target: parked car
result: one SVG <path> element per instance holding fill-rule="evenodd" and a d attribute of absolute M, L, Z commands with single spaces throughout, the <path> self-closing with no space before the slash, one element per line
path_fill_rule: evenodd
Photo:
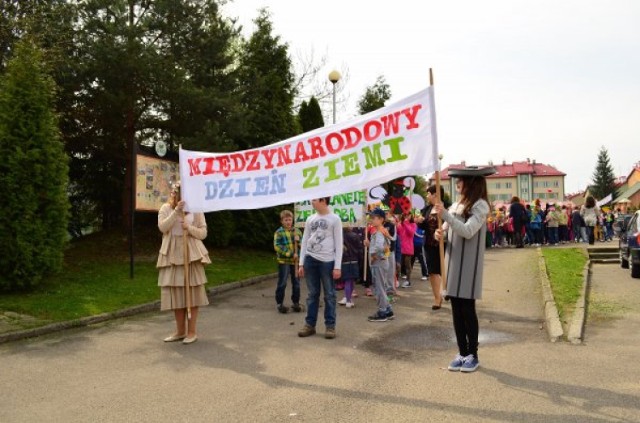
<path fill-rule="evenodd" d="M 619 250 L 621 266 L 623 268 L 631 268 L 631 276 L 634 278 L 640 278 L 640 210 L 634 213 L 628 223 L 628 224 L 621 226 L 621 232 L 619 242 Z"/>

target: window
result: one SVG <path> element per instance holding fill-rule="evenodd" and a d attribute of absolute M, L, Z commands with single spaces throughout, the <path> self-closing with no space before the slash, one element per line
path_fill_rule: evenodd
<path fill-rule="evenodd" d="M 535 181 L 537 182 L 534 182 L 534 187 L 537 187 L 535 188 L 539 187 L 539 182 Z"/>
<path fill-rule="evenodd" d="M 559 180 L 558 182 L 557 180 L 553 182 L 553 186 L 555 187 L 559 187 Z"/>
<path fill-rule="evenodd" d="M 498 189 L 502 188 L 501 187 L 501 183 L 500 182 L 496 182 L 495 184 L 495 188 Z"/>
<path fill-rule="evenodd" d="M 522 187 L 521 190 L 522 193 L 528 193 L 528 187 Z"/>
<path fill-rule="evenodd" d="M 505 188 L 512 188 L 512 183 L 510 182 L 506 182 L 505 184 Z"/>

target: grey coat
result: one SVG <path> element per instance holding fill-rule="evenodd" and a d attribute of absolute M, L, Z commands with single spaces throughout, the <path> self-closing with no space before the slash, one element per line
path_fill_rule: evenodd
<path fill-rule="evenodd" d="M 448 228 L 447 232 L 448 240 L 445 257 L 447 296 L 470 299 L 480 299 L 482 294 L 483 267 L 486 231 L 486 219 L 490 210 L 487 201 L 479 200 L 471 207 L 471 216 L 465 221 L 462 213 L 464 205 L 457 203 L 453 204 L 448 211 L 444 211 L 442 217 Z"/>

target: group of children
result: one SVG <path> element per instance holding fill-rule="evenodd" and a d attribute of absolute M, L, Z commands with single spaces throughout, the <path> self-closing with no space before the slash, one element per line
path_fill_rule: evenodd
<path fill-rule="evenodd" d="M 343 239 L 341 278 L 335 285 L 344 290 L 344 297 L 336 304 L 351 308 L 355 307 L 354 298 L 357 294 L 354 288 L 357 282 L 362 281 L 367 296 L 375 296 L 378 303 L 378 311 L 369 317 L 369 321 L 379 322 L 393 319 L 393 312 L 391 304 L 398 287 L 407 288 L 411 287 L 412 268 L 417 260 L 421 267 L 422 281 L 428 278 L 428 269 L 422 253 L 424 238 L 424 229 L 420 229 L 417 224 L 423 222 L 424 217 L 402 216 L 398 218 L 376 207 L 369 214 L 369 224 L 365 233 L 357 228 L 344 228 Z M 302 309 L 300 302 L 300 283 L 297 277 L 297 271 L 302 232 L 293 225 L 294 216 L 290 210 L 283 210 L 280 215 L 282 226 L 278 228 L 274 234 L 274 248 L 277 254 L 278 270 L 278 281 L 275 295 L 277 312 L 287 313 L 290 308 L 284 304 L 285 291 L 289 278 L 292 286 L 291 298 L 291 310 L 299 313 Z M 368 249 L 368 262 L 363 263 L 363 247 Z M 398 282 L 402 277 L 403 283 Z"/>
<path fill-rule="evenodd" d="M 294 312 L 301 312 L 299 278 L 305 277 L 308 293 L 306 302 L 307 310 L 304 327 L 297 333 L 301 338 L 315 335 L 319 308 L 320 292 L 324 290 L 324 304 L 325 338 L 332 339 L 336 337 L 336 305 L 343 304 L 348 308 L 354 307 L 353 299 L 354 285 L 360 274 L 359 247 L 361 241 L 368 250 L 367 261 L 377 305 L 376 312 L 367 318 L 372 322 L 384 322 L 394 319 L 394 312 L 388 294 L 396 289 L 396 268 L 393 241 L 400 242 L 401 262 L 405 269 L 406 280 L 401 287 L 411 287 L 411 270 L 415 257 L 414 240 L 419 225 L 409 216 L 402 216 L 396 224 L 389 222 L 384 211 L 377 207 L 369 213 L 369 224 L 364 241 L 351 230 L 343 231 L 340 218 L 329 210 L 330 197 L 311 200 L 312 205 L 316 212 L 307 219 L 304 233 L 293 226 L 293 213 L 286 210 L 281 213 L 282 226 L 274 233 L 274 247 L 277 254 L 279 274 L 276 292 L 277 311 L 285 314 L 289 309 L 284 303 L 284 292 L 290 275 L 292 283 L 292 308 Z M 485 176 L 496 171 L 492 168 L 464 168 L 449 174 L 457 177 L 456 189 L 460 192 L 459 201 L 448 210 L 433 195 L 431 212 L 422 217 L 430 219 L 420 229 L 431 228 L 431 232 L 423 232 L 422 239 L 432 238 L 435 244 L 446 236 L 447 292 L 441 293 L 439 288 L 434 288 L 434 297 L 440 301 L 431 308 L 439 310 L 443 296 L 451 300 L 453 322 L 459 352 L 447 368 L 451 371 L 474 372 L 478 367 L 478 320 L 474 302 L 481 297 L 486 221 L 489 209 Z M 344 281 L 345 299 L 336 302 L 336 280 Z M 445 222 L 442 228 L 432 225 L 435 218 Z"/>

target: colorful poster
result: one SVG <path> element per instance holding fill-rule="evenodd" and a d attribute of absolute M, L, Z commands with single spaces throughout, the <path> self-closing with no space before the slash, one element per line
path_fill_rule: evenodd
<path fill-rule="evenodd" d="M 180 150 L 180 171 L 183 193 L 189 211 L 202 212 L 230 209 L 254 209 L 298 202 L 362 190 L 406 175 L 430 173 L 438 169 L 438 153 L 433 92 L 433 86 L 393 104 L 343 123 L 321 128 L 265 147 L 230 153 L 210 153 Z"/>
<path fill-rule="evenodd" d="M 159 211 L 160 207 L 167 201 L 171 188 L 171 183 L 179 180 L 179 168 L 178 163 L 151 157 L 141 155 L 137 155 L 136 162 L 137 167 L 136 184 L 136 210 L 141 211 Z"/>
<path fill-rule="evenodd" d="M 366 227 L 366 193 L 362 191 L 349 192 L 351 193 L 339 194 L 331 197 L 330 206 L 330 210 L 341 218 L 343 227 Z M 295 202 L 294 211 L 295 218 L 294 223 L 296 227 L 303 228 L 307 218 L 315 212 L 309 199 L 305 201 L 296 203 Z"/>

